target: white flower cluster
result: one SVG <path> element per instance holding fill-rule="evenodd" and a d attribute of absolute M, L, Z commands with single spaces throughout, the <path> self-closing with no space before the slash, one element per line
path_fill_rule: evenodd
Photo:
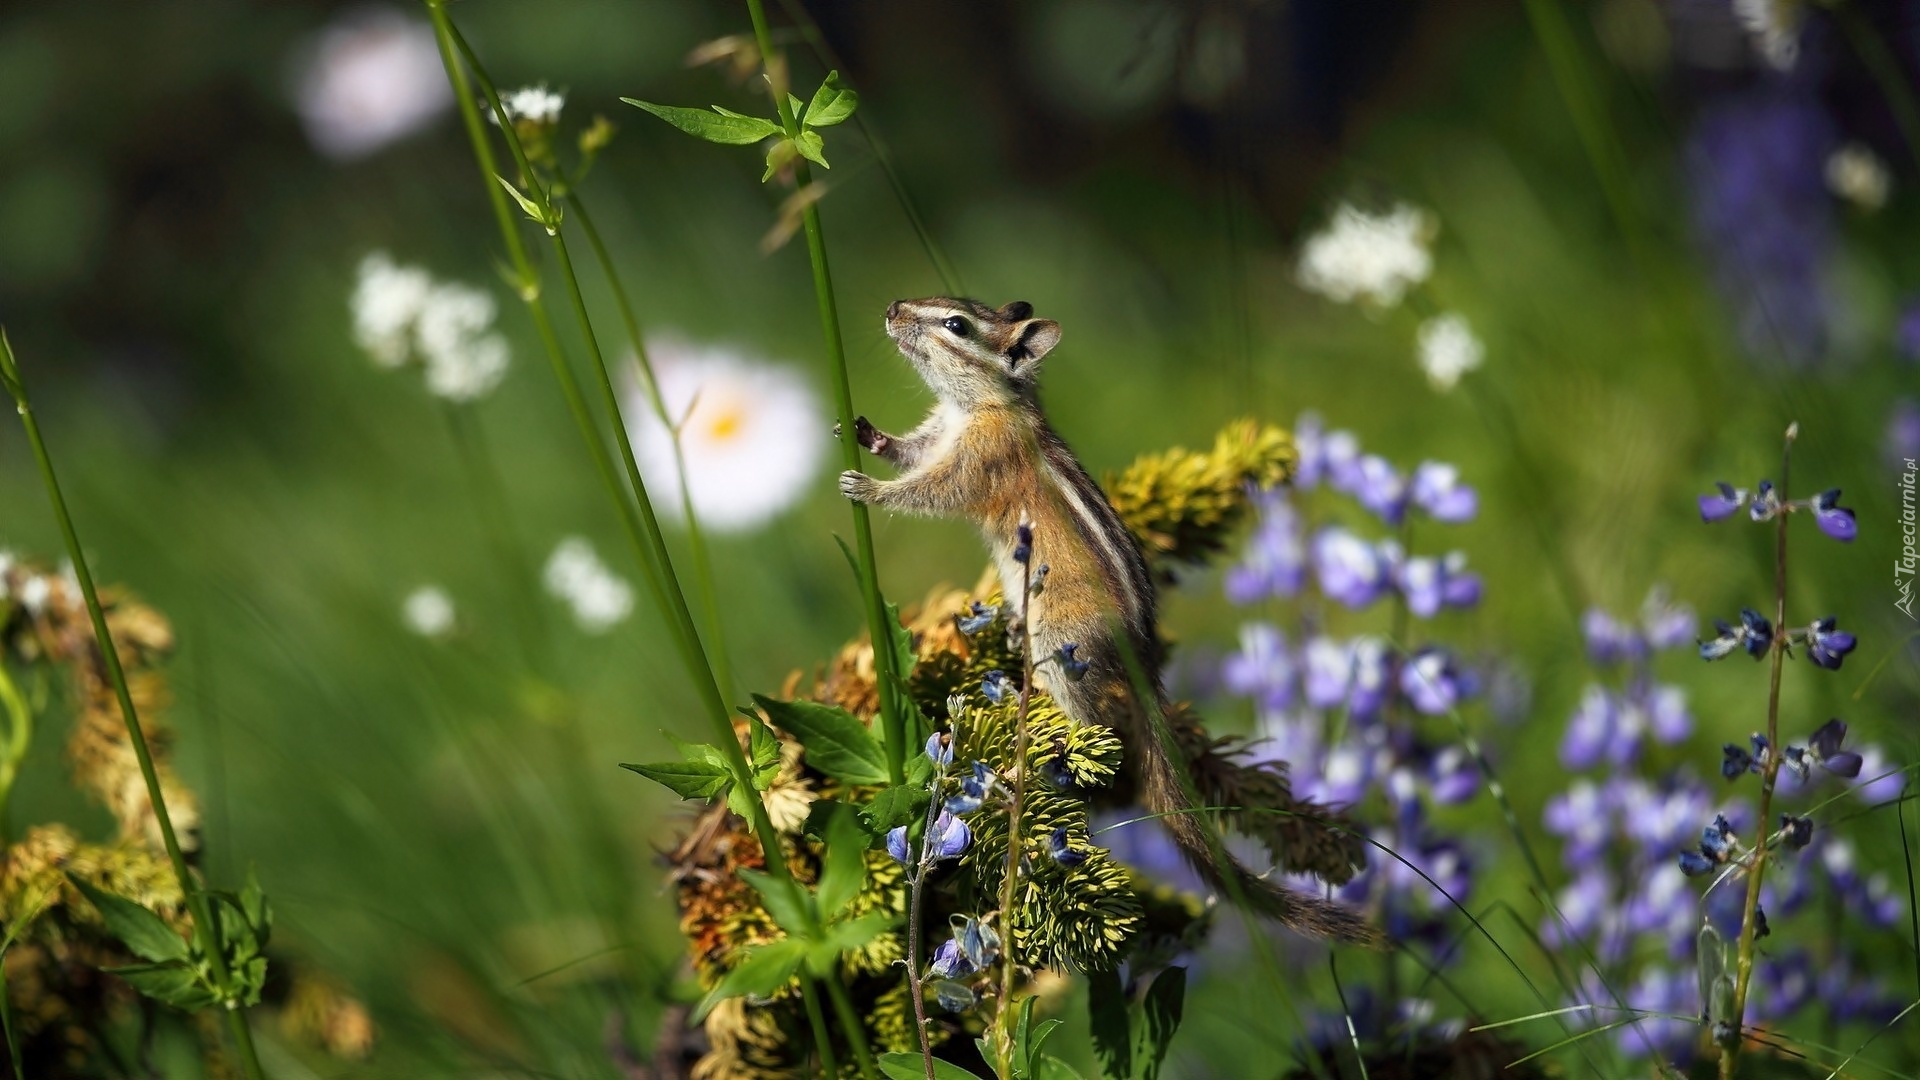
<path fill-rule="evenodd" d="M 0 549 L 0 602 L 15 600 L 34 618 L 44 614 L 57 589 L 65 591 L 68 602 L 77 602 L 82 593 L 74 567 L 70 561 L 63 562 L 58 574 L 34 573 L 19 564 L 17 557 L 12 551 Z"/>
<path fill-rule="evenodd" d="M 394 9 L 377 7 L 354 10 L 333 21 L 308 43 L 295 65 L 294 88 L 297 108 L 310 141 L 325 156 L 339 160 L 357 159 L 422 128 L 453 101 L 432 29 L 426 23 Z"/>
<path fill-rule="evenodd" d="M 1887 166 L 1872 150 L 1859 143 L 1849 143 L 1832 152 L 1825 163 L 1824 174 L 1827 186 L 1832 193 L 1868 212 L 1874 212 L 1884 207 L 1890 194 L 1891 180 Z"/>
<path fill-rule="evenodd" d="M 1484 360 L 1485 347 L 1473 332 L 1465 317 L 1457 313 L 1449 312 L 1425 320 L 1420 326 L 1417 335 L 1419 365 L 1435 389 L 1444 392 L 1452 389 L 1463 374 L 1479 367 Z"/>
<path fill-rule="evenodd" d="M 673 338 L 648 343 L 666 412 L 677 430 L 692 506 L 701 524 L 719 532 L 756 528 L 796 503 L 816 474 L 829 444 L 823 436 L 830 425 L 817 396 L 799 374 L 789 367 L 756 360 L 726 349 L 692 345 Z M 662 422 L 637 380 L 629 389 L 623 410 L 646 482 L 663 512 L 678 513 L 681 503 L 681 479 L 674 455 L 675 432 Z"/>
<path fill-rule="evenodd" d="M 1732 0 L 1733 14 L 1748 34 L 1763 59 L 1776 70 L 1785 71 L 1792 69 L 1798 59 L 1801 27 L 1804 17 L 1804 0 Z"/>
<path fill-rule="evenodd" d="M 570 606 L 578 625 L 588 633 L 602 633 L 622 621 L 630 614 L 633 604 L 633 593 L 630 585 L 607 567 L 599 558 L 590 543 L 582 537 L 567 537 L 557 546 L 545 566 L 544 583 L 550 593 Z"/>
<path fill-rule="evenodd" d="M 544 84 L 534 84 L 501 95 L 501 104 L 508 117 L 516 121 L 526 121 L 541 125 L 557 123 L 566 99 L 562 93 L 548 89 Z M 488 110 L 489 116 L 497 126 L 499 118 Z"/>
<path fill-rule="evenodd" d="M 491 293 L 459 283 L 435 281 L 423 268 L 397 265 L 385 252 L 373 252 L 362 261 L 351 303 L 355 340 L 380 367 L 395 368 L 416 357 L 422 362 L 428 389 L 433 394 L 457 402 L 472 402 L 492 391 L 503 380 L 511 354 L 505 337 L 492 329 L 497 309 Z"/>
<path fill-rule="evenodd" d="M 1402 202 L 1383 214 L 1374 214 L 1346 203 L 1339 206 L 1325 229 L 1309 238 L 1302 250 L 1295 275 L 1302 287 L 1344 304 L 1360 300 L 1384 307 L 1397 306 L 1408 288 L 1426 280 L 1434 266 L 1428 246 L 1435 228 L 1428 214 Z"/>
<path fill-rule="evenodd" d="M 443 589 L 434 585 L 426 585 L 416 589 L 405 598 L 402 608 L 403 621 L 411 631 L 425 638 L 434 639 L 445 637 L 455 628 L 456 610 L 449 594 Z"/>

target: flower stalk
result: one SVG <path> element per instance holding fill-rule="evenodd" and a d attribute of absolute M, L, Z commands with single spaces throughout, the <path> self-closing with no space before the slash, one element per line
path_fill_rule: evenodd
<path fill-rule="evenodd" d="M 1011 801 L 1008 810 L 1007 861 L 1001 889 L 1002 984 L 996 1011 L 998 1073 L 1005 1080 L 1012 1078 L 1014 1025 L 1015 1015 L 1012 1005 L 1016 974 L 1015 942 L 1013 922 L 1017 883 L 1024 847 L 1020 831 L 1028 768 L 1028 721 L 1035 670 L 1031 638 L 1030 603 L 1033 591 L 1033 549 L 1030 526 L 1022 524 L 1015 556 L 1023 564 L 1019 630 L 1023 672 L 1015 718 L 1015 734 L 1012 758 Z"/>
<path fill-rule="evenodd" d="M 734 783 L 755 792 L 752 770 L 734 730 L 731 715 L 679 583 L 619 413 L 617 398 L 591 324 L 549 191 L 540 184 L 490 78 L 445 11 L 445 0 L 425 0 L 442 57 L 522 298 L 528 307 L 560 388 L 610 498 L 619 511 L 650 590 L 711 722 Z M 572 308 L 590 352 L 626 469 L 626 489 L 602 438 L 598 424 L 561 347 L 527 248 L 519 233 L 468 78 L 469 70 L 500 126 L 519 173 L 532 194 L 511 193 L 530 214 L 537 213 L 550 238 Z M 749 798 L 749 825 L 762 846 L 767 874 L 793 892 L 797 907 L 808 915 L 810 931 L 819 931 L 817 912 L 792 875 L 762 800 Z M 823 980 L 865 1076 L 877 1080 L 878 1074 L 861 1024 L 837 979 Z M 799 982 L 810 1020 L 820 1008 L 812 981 L 803 977 Z"/>
<path fill-rule="evenodd" d="M 891 650 L 885 646 L 891 635 L 879 582 L 868 509 L 863 503 L 848 501 L 854 524 L 856 558 L 874 656 L 884 730 L 884 744 L 890 781 L 896 785 L 903 782 L 908 735 L 906 711 Z M 856 429 L 851 386 L 817 200 L 806 201 L 802 216 L 823 335 L 833 374 L 840 430 L 850 434 Z M 789 140 L 799 140 L 800 128 L 786 94 L 783 57 L 775 51 L 762 0 L 746 0 L 770 94 L 782 129 Z M 847 436 L 839 440 L 845 469 L 856 470 L 860 467 L 858 440 Z M 805 191 L 812 182 L 809 163 L 797 154 L 791 162 L 796 190 Z"/>
<path fill-rule="evenodd" d="M 1736 980 L 1730 1016 L 1724 1019 L 1731 1028 L 1731 1036 L 1722 1046 L 1718 1071 L 1722 1080 L 1734 1080 L 1743 1035 L 1745 1010 L 1753 969 L 1761 885 L 1768 856 L 1772 798 L 1783 756 L 1776 751 L 1768 754 L 1762 770 L 1755 838 L 1748 870 L 1736 965 Z M 1768 747 L 1780 747 L 1778 727 L 1781 682 L 1788 641 L 1786 633 L 1776 634 L 1771 643 L 1767 729 Z M 1776 516 L 1775 589 L 1775 626 L 1786 628 L 1787 534 L 1788 513 L 1781 513 Z M 1796 422 L 1787 428 L 1783 444 L 1779 497 L 1783 502 L 1789 498 L 1791 448 L 1798 431 Z"/>
<path fill-rule="evenodd" d="M 214 986 L 224 1002 L 227 1021 L 242 1069 L 250 1080 L 262 1080 L 264 1074 L 243 1009 L 238 1002 L 217 923 L 213 920 L 208 902 L 188 866 L 172 822 L 149 747 L 93 579 L 8 338 L 0 328 L 0 380 L 16 404 L 86 604 L 103 663 L 127 729 L 167 855 L 189 909 L 195 936 L 207 960 Z"/>

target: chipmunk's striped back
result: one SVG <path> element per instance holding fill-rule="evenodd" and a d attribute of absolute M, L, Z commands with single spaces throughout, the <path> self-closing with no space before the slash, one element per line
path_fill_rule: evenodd
<path fill-rule="evenodd" d="M 1159 815 L 1189 861 L 1235 900 L 1306 933 L 1357 941 L 1374 941 L 1375 933 L 1356 913 L 1323 899 L 1289 892 L 1253 874 L 1227 854 L 1193 809 L 1188 779 L 1177 770 L 1162 739 L 1166 706 L 1161 687 L 1154 584 L 1144 556 L 1104 494 L 1060 437 L 1046 424 L 1033 382 L 1037 367 L 1061 338 L 1057 323 L 1033 318 L 1031 305 L 1016 301 L 996 310 L 970 300 L 934 298 L 894 303 L 887 311 L 886 329 L 940 400 L 929 418 L 907 436 L 891 437 L 859 419 L 855 433 L 862 445 L 903 470 L 897 479 L 881 482 L 854 470 L 841 474 L 840 489 L 850 498 L 903 511 L 964 517 L 978 524 L 994 558 L 1007 598 L 1021 597 L 1028 566 L 1015 557 L 1016 534 L 1023 523 L 1032 531 L 1032 562 L 1048 566 L 1044 588 L 1028 597 L 1029 647 L 1036 658 L 1055 658 L 1071 645 L 1078 677 L 1068 677 L 1062 663 L 1042 663 L 1035 678 L 1074 720 L 1119 729 L 1133 763 L 1142 803 Z"/>

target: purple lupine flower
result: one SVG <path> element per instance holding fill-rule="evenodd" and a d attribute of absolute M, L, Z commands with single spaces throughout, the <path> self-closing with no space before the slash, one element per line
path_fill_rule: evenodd
<path fill-rule="evenodd" d="M 1470 694 L 1472 687 L 1470 678 L 1456 667 L 1450 654 L 1442 649 L 1430 646 L 1419 650 L 1410 657 L 1401 672 L 1400 689 L 1417 711 L 1427 715 L 1441 715 L 1454 709 L 1462 699 Z"/>
<path fill-rule="evenodd" d="M 993 704 L 998 705 L 1004 703 L 1009 695 L 1016 692 L 1011 679 L 1003 671 L 997 669 L 986 672 L 981 685 L 982 694 Z"/>
<path fill-rule="evenodd" d="M 1397 526 L 1403 520 L 1407 504 L 1409 488 L 1407 479 L 1380 455 L 1369 454 L 1360 458 L 1356 466 L 1355 485 L 1350 493 L 1368 510 L 1390 526 Z"/>
<path fill-rule="evenodd" d="M 957 939 L 949 938 L 936 949 L 930 964 L 931 973 L 945 979 L 961 978 L 972 973 L 972 968 L 961 951 Z"/>
<path fill-rule="evenodd" d="M 1608 666 L 1627 659 L 1635 659 L 1644 654 L 1644 641 L 1634 630 L 1598 607 L 1587 609 L 1582 617 L 1581 626 L 1589 658 L 1595 665 Z"/>
<path fill-rule="evenodd" d="M 1347 701 L 1354 674 L 1354 651 L 1351 643 L 1336 641 L 1323 635 L 1317 635 L 1308 639 L 1302 649 L 1301 661 L 1303 698 L 1308 707 L 1322 710 L 1338 708 Z"/>
<path fill-rule="evenodd" d="M 1796 948 L 1764 955 L 1755 965 L 1751 995 L 1755 1018 L 1768 1021 L 1783 1020 L 1812 1000 L 1817 987 L 1814 965 L 1803 949 Z"/>
<path fill-rule="evenodd" d="M 969 846 L 971 839 L 971 829 L 965 822 L 944 808 L 937 816 L 932 827 L 928 832 L 926 840 L 935 861 L 958 857 Z"/>
<path fill-rule="evenodd" d="M 1436 753 L 1430 763 L 1428 784 L 1432 799 L 1438 805 L 1451 805 L 1465 802 L 1473 798 L 1480 788 L 1481 776 L 1477 765 L 1463 747 L 1447 746 Z"/>
<path fill-rule="evenodd" d="M 1415 557 L 1404 560 L 1397 568 L 1396 583 L 1407 603 L 1409 613 L 1420 618 L 1431 618 L 1439 613 L 1445 599 L 1445 572 L 1441 559 L 1434 557 Z"/>
<path fill-rule="evenodd" d="M 1591 768 L 1606 758 L 1615 731 L 1618 712 L 1613 695 L 1601 686 L 1590 684 L 1584 689 L 1580 703 L 1568 723 L 1559 748 L 1560 759 L 1566 768 L 1577 771 Z"/>
<path fill-rule="evenodd" d="M 953 750 L 950 738 L 946 733 L 934 732 L 927 740 L 925 746 L 925 754 L 934 765 L 943 767 L 951 764 L 953 759 Z"/>
<path fill-rule="evenodd" d="M 1742 648 L 1757 660 L 1772 643 L 1773 631 L 1770 621 L 1753 609 L 1742 608 L 1740 625 L 1734 626 L 1720 620 L 1715 620 L 1716 637 L 1699 641 L 1699 651 L 1702 658 L 1710 661 L 1720 659 Z"/>
<path fill-rule="evenodd" d="M 1745 774 L 1759 771 L 1759 766 L 1747 749 L 1735 743 L 1726 743 L 1723 748 L 1723 760 L 1721 766 L 1722 775 L 1727 781 L 1732 781 Z"/>
<path fill-rule="evenodd" d="M 1016 543 L 1011 553 L 1015 561 L 1024 564 L 1030 561 L 1033 541 L 1033 532 L 1031 524 L 1022 521 L 1016 528 Z"/>
<path fill-rule="evenodd" d="M 1813 821 L 1808 817 L 1782 814 L 1782 841 L 1789 850 L 1803 850 L 1811 841 L 1813 834 Z"/>
<path fill-rule="evenodd" d="M 1877 745 L 1868 745 L 1860 748 L 1861 767 L 1853 789 L 1870 806 L 1892 801 L 1900 796 L 1908 774 L 1900 767 L 1892 763 L 1884 751 Z"/>
<path fill-rule="evenodd" d="M 1709 523 L 1721 521 L 1733 515 L 1745 504 L 1748 496 L 1744 489 L 1737 489 L 1724 482 L 1716 482 L 1717 493 L 1698 497 L 1698 508 L 1703 521 Z"/>
<path fill-rule="evenodd" d="M 1410 501 L 1435 520 L 1444 523 L 1463 523 L 1472 520 L 1477 512 L 1477 494 L 1473 488 L 1460 482 L 1458 468 L 1450 464 L 1428 461 L 1420 464 L 1414 471 L 1410 486 Z"/>
<path fill-rule="evenodd" d="M 1252 699 L 1266 710 L 1281 711 L 1290 706 L 1294 697 L 1295 666 L 1283 632 L 1271 624 L 1255 622 L 1242 625 L 1240 629 L 1241 650 L 1229 657 L 1222 669 L 1223 683 L 1230 692 Z"/>
<path fill-rule="evenodd" d="M 1613 786 L 1613 801 L 1619 811 L 1622 831 L 1648 857 L 1660 857 L 1689 842 L 1699 821 L 1713 810 L 1713 800 L 1707 789 L 1692 777 L 1681 775 L 1658 787 L 1638 778 L 1617 780 Z"/>
<path fill-rule="evenodd" d="M 1665 1061 L 1684 1060 L 1692 1054 L 1699 1036 L 1699 1024 L 1690 1018 L 1701 1013 L 1697 975 L 1691 968 L 1669 968 L 1649 965 L 1622 994 L 1629 1006 L 1640 1013 L 1639 1019 L 1613 1033 L 1613 1042 L 1624 1057 L 1635 1061 L 1647 1056 L 1649 1045 Z M 1596 983 L 1588 992 L 1587 1004 L 1610 1004 L 1614 998 Z"/>
<path fill-rule="evenodd" d="M 1379 715 L 1393 692 L 1391 681 L 1391 653 L 1386 640 L 1364 635 L 1351 641 L 1351 684 L 1347 706 L 1351 718 L 1358 721 L 1368 721 Z"/>
<path fill-rule="evenodd" d="M 1857 643 L 1855 635 L 1836 629 L 1836 618 L 1829 616 L 1812 623 L 1807 629 L 1806 638 L 1809 648 L 1809 659 L 1818 666 L 1837 671 L 1842 665 L 1844 657 L 1854 649 Z"/>
<path fill-rule="evenodd" d="M 1826 771 L 1850 779 L 1860 776 L 1863 759 L 1859 753 L 1843 750 L 1842 746 L 1847 730 L 1846 723 L 1836 718 L 1825 723 L 1809 737 L 1806 750 L 1809 756 Z"/>
<path fill-rule="evenodd" d="M 990 606 L 976 600 L 970 604 L 970 613 L 955 615 L 957 629 L 964 635 L 971 636 L 985 629 L 992 624 L 999 614 L 999 609 L 997 605 Z"/>
<path fill-rule="evenodd" d="M 1896 465 L 1912 459 L 1920 459 L 1920 403 L 1911 398 L 1901 398 L 1895 402 L 1889 413 L 1883 437 L 1883 451 L 1888 460 Z"/>
<path fill-rule="evenodd" d="M 1236 604 L 1247 604 L 1271 597 L 1289 597 L 1297 594 L 1303 585 L 1306 565 L 1306 548 L 1302 538 L 1299 515 L 1284 491 L 1274 490 L 1256 495 L 1258 522 L 1248 542 L 1242 561 L 1227 571 L 1224 584 L 1227 599 Z"/>
<path fill-rule="evenodd" d="M 1819 994 L 1833 1020 L 1841 1024 L 1862 1021 L 1875 1025 L 1885 1025 L 1901 1012 L 1905 1004 L 1901 996 L 1894 994 L 1883 979 L 1855 971 L 1844 956 L 1836 956 L 1823 963 L 1819 983 Z"/>
<path fill-rule="evenodd" d="M 964 984 L 953 980 L 936 980 L 932 986 L 936 1003 L 941 1008 L 950 1012 L 963 1012 L 978 1003 L 978 997 L 972 989 Z"/>
<path fill-rule="evenodd" d="M 1908 307 L 1901 313 L 1896 328 L 1894 338 L 1895 348 L 1899 356 L 1910 362 L 1920 361 L 1920 303 L 1909 303 Z"/>
<path fill-rule="evenodd" d="M 1075 655 L 1079 646 L 1077 642 L 1068 642 L 1061 645 L 1052 656 L 1069 682 L 1078 682 L 1084 677 L 1090 666 L 1088 661 L 1078 659 Z"/>
<path fill-rule="evenodd" d="M 1483 583 L 1480 575 L 1466 569 L 1466 556 L 1463 552 L 1452 551 L 1444 559 L 1442 565 L 1442 599 L 1445 606 L 1456 608 L 1468 608 L 1476 606 L 1482 597 Z"/>
<path fill-rule="evenodd" d="M 1548 945 L 1559 947 L 1592 938 L 1607 917 L 1615 912 L 1616 883 L 1604 865 L 1595 863 L 1582 866 L 1571 881 L 1554 896 L 1557 915 L 1542 926 L 1542 937 Z"/>
<path fill-rule="evenodd" d="M 1000 956 L 1001 940 L 997 932 L 983 920 L 967 917 L 961 923 L 955 937 L 962 955 L 975 970 L 983 970 L 991 966 Z"/>
<path fill-rule="evenodd" d="M 1740 338 L 1750 356 L 1781 360 L 1790 367 L 1811 367 L 1824 355 L 1828 335 L 1830 291 L 1824 279 L 1834 241 L 1832 201 L 1825 185 L 1824 165 L 1835 138 L 1825 107 L 1813 91 L 1818 83 L 1809 79 L 1764 80 L 1749 91 L 1725 96 L 1700 113 L 1687 140 L 1686 159 L 1695 231 L 1701 247 L 1713 261 L 1716 284 L 1732 311 Z"/>
<path fill-rule="evenodd" d="M 960 792 L 948 798 L 944 806 L 946 812 L 955 815 L 967 814 L 980 809 L 996 781 L 994 774 L 983 762 L 977 760 L 972 763 L 970 775 L 962 779 Z"/>
<path fill-rule="evenodd" d="M 1375 766 L 1377 755 L 1362 747 L 1342 743 L 1329 747 L 1321 764 L 1319 783 L 1312 793 L 1314 800 L 1333 805 L 1346 805 L 1358 802 L 1378 774 Z"/>
<path fill-rule="evenodd" d="M 1055 863 L 1069 868 L 1083 864 L 1088 858 L 1088 852 L 1072 846 L 1067 828 L 1063 826 L 1056 829 L 1049 837 L 1049 854 Z"/>
<path fill-rule="evenodd" d="M 1312 556 L 1321 590 L 1327 597 L 1355 610 L 1367 607 L 1383 595 L 1389 583 L 1388 568 L 1377 549 L 1350 531 L 1336 525 L 1321 529 L 1312 542 Z"/>
<path fill-rule="evenodd" d="M 886 838 L 886 848 L 890 856 L 903 865 L 909 863 L 910 855 L 906 826 L 902 825 L 894 828 L 889 831 Z"/>
<path fill-rule="evenodd" d="M 1549 832 L 1562 838 L 1565 843 L 1564 857 L 1572 866 L 1592 862 L 1601 855 L 1611 837 L 1610 808 L 1606 794 L 1600 786 L 1587 779 L 1578 779 L 1571 784 L 1566 791 L 1549 799 L 1543 812 L 1543 821 Z"/>
<path fill-rule="evenodd" d="M 1774 519 L 1781 513 L 1783 505 L 1777 491 L 1769 479 L 1761 479 L 1748 506 L 1749 518 L 1756 523 Z"/>
<path fill-rule="evenodd" d="M 1637 885 L 1625 900 L 1623 916 L 1626 931 L 1632 935 L 1653 935 L 1665 943 L 1668 957 L 1677 960 L 1685 959 L 1693 948 L 1698 927 L 1697 905 L 1687 875 L 1672 862 L 1661 862 L 1636 877 Z"/>
<path fill-rule="evenodd" d="M 1811 504 L 1818 527 L 1830 537 L 1841 542 L 1851 542 L 1857 534 L 1857 523 L 1853 510 L 1837 505 L 1842 490 L 1834 488 L 1813 497 Z"/>
<path fill-rule="evenodd" d="M 1693 610 L 1687 605 L 1672 603 L 1664 588 L 1657 586 L 1650 590 L 1642 606 L 1641 623 L 1647 642 L 1651 648 L 1663 650 L 1682 647 L 1691 643 L 1695 637 L 1697 621 Z"/>
<path fill-rule="evenodd" d="M 1686 692 L 1678 687 L 1667 685 L 1654 685 L 1648 688 L 1642 699 L 1646 712 L 1649 727 L 1655 739 L 1664 745 L 1674 745 L 1685 740 L 1691 734 L 1691 716 L 1688 708 Z"/>
<path fill-rule="evenodd" d="M 1318 486 L 1328 474 L 1325 452 L 1325 436 L 1321 419 L 1317 413 L 1309 411 L 1301 414 L 1296 420 L 1293 433 L 1297 459 L 1292 480 L 1294 489 L 1302 491 L 1311 490 Z"/>

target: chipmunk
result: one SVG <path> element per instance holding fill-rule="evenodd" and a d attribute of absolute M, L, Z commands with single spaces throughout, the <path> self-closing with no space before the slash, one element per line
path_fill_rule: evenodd
<path fill-rule="evenodd" d="M 933 298 L 893 302 L 886 310 L 885 329 L 939 400 L 927 419 L 906 436 L 886 435 L 860 416 L 854 427 L 860 445 L 902 470 L 896 479 L 882 481 L 855 470 L 841 473 L 838 486 L 846 498 L 909 513 L 963 517 L 977 524 L 987 541 L 1007 598 L 1022 596 L 1026 569 L 1014 554 L 1021 525 L 1031 526 L 1031 560 L 1049 566 L 1043 589 L 1029 597 L 1029 645 L 1035 657 L 1051 657 L 1071 643 L 1073 658 L 1087 666 L 1078 678 L 1065 677 L 1063 663 L 1036 668 L 1036 680 L 1074 721 L 1117 728 L 1132 753 L 1142 802 L 1162 819 L 1190 863 L 1213 883 L 1299 932 L 1351 941 L 1377 941 L 1377 934 L 1357 913 L 1324 899 L 1280 888 L 1220 851 L 1190 807 L 1183 785 L 1132 685 L 1127 653 L 1150 682 L 1162 715 L 1168 710 L 1161 684 L 1154 581 L 1139 546 L 1094 480 L 1047 422 L 1037 396 L 1036 371 L 1062 337 L 1058 323 L 1033 317 L 1032 305 L 1018 300 L 995 310 L 972 300 Z"/>

